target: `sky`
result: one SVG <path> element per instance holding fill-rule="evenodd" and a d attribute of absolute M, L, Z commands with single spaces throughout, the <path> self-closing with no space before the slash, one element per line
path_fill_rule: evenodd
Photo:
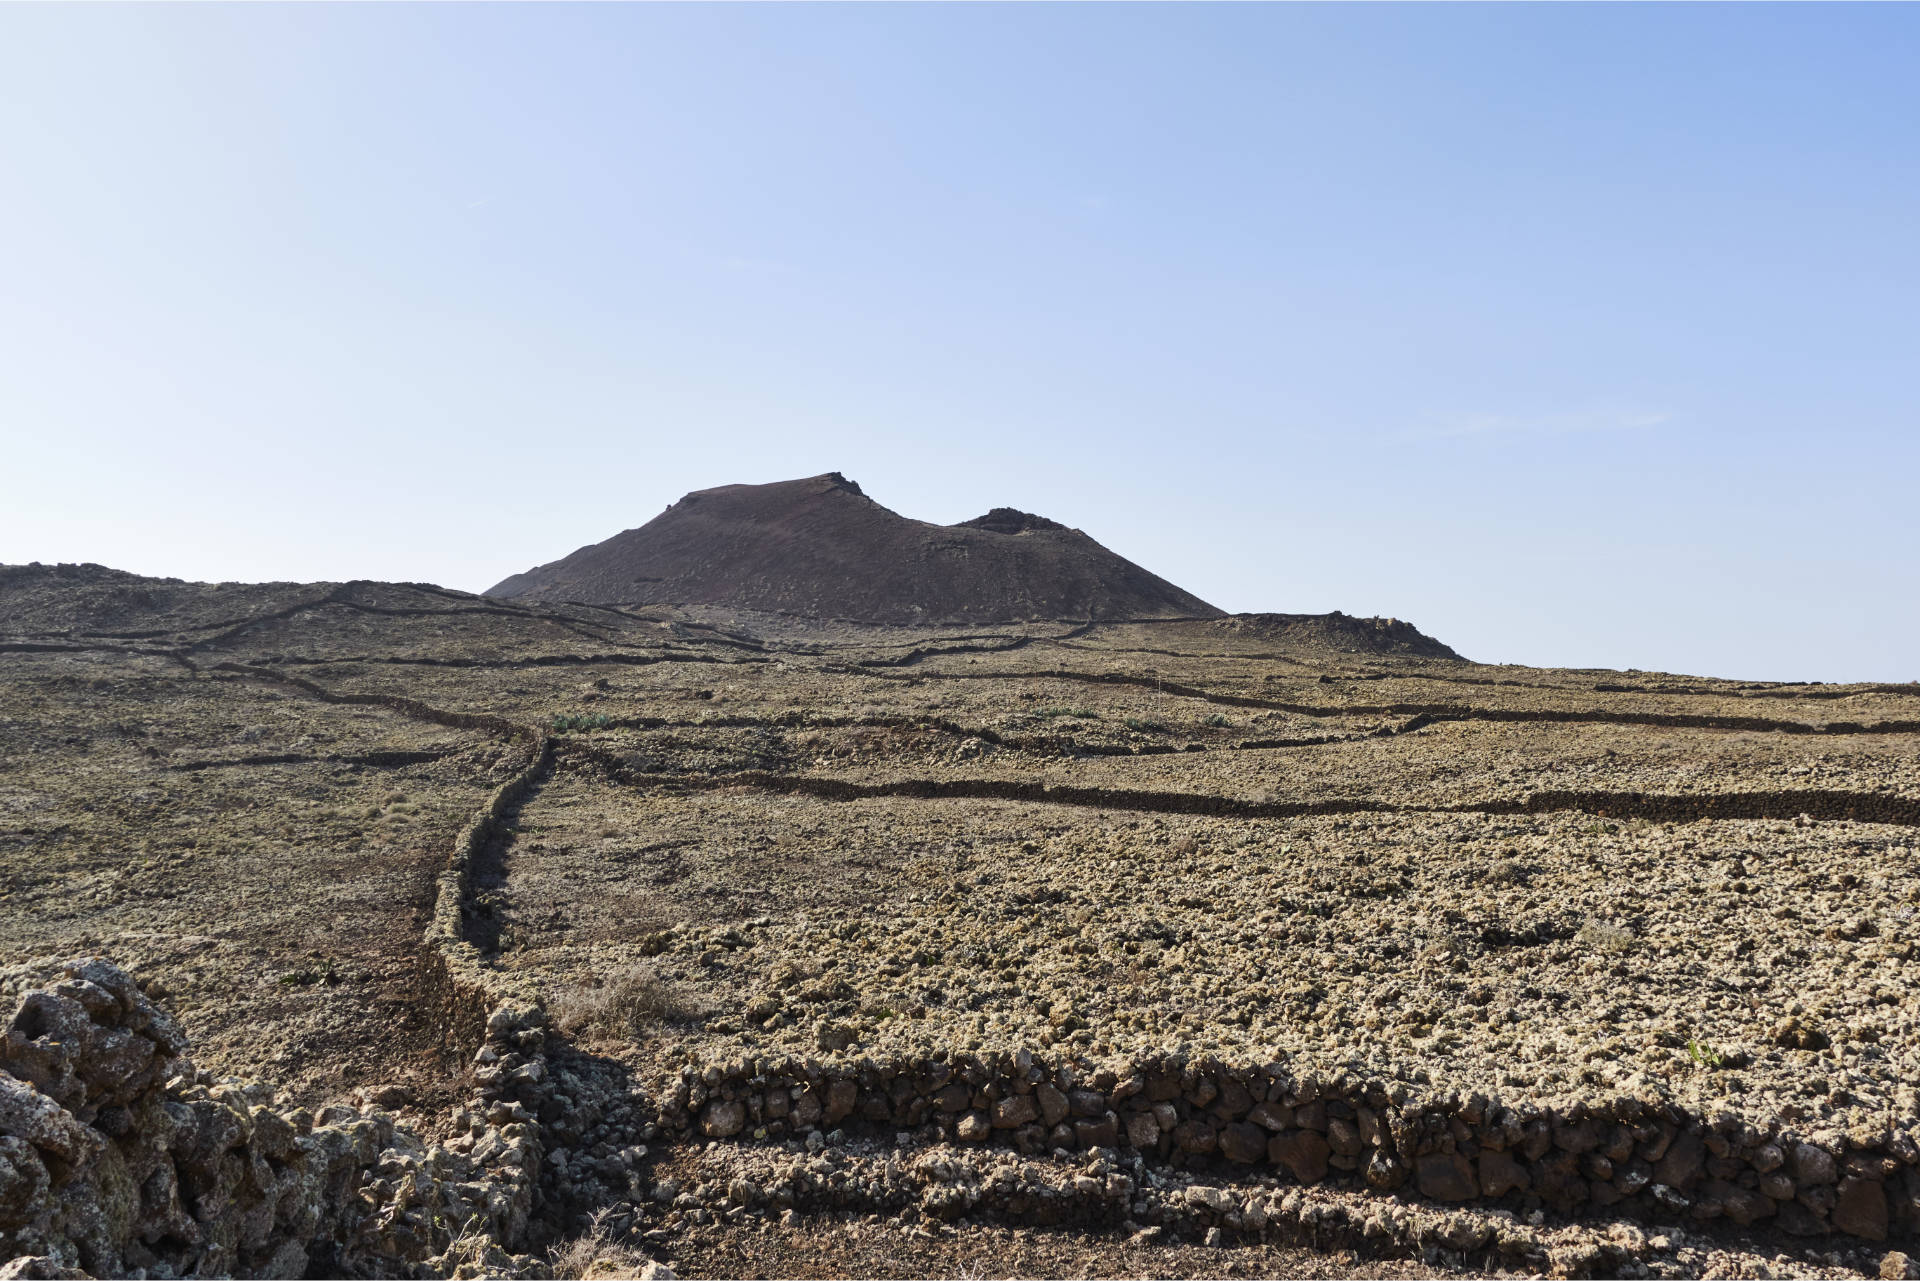
<path fill-rule="evenodd" d="M 892 510 L 945 524 L 1006 504 L 1063 521 L 1225 609 L 1399 616 L 1474 659 L 1789 680 L 1920 680 L 1920 6 L 1850 6 L 24 6 L 0 10 L 0 563 L 82 561 L 191 580 L 425 580 L 472 591 L 640 524 L 691 489 L 842 471 Z"/>

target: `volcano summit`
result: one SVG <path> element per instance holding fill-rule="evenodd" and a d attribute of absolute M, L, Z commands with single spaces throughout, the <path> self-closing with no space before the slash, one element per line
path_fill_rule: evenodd
<path fill-rule="evenodd" d="M 487 595 L 545 602 L 709 605 L 883 624 L 997 623 L 1046 619 L 1079 620 L 1217 618 L 1223 611 L 1115 554 L 1079 530 L 1006 507 L 951 527 L 905 518 L 866 497 L 858 485 L 836 472 L 805 479 L 759 485 L 731 485 L 690 493 L 647 524 L 495 584 Z"/>

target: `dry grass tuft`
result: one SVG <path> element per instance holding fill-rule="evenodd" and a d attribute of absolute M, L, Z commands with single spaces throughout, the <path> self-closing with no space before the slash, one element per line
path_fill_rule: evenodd
<path fill-rule="evenodd" d="M 659 1270 L 649 1271 L 653 1260 L 615 1237 L 606 1223 L 613 1210 L 608 1208 L 596 1214 L 585 1232 L 552 1248 L 547 1257 L 553 1259 L 553 1275 L 576 1281 L 618 1281 L 656 1275 Z"/>
<path fill-rule="evenodd" d="M 660 1275 L 660 1269 L 651 1269 L 652 1261 L 647 1255 L 617 1239 L 607 1225 L 611 1208 L 597 1212 L 585 1233 L 554 1247 L 550 1253 L 552 1276 L 573 1281 L 627 1281 Z"/>
<path fill-rule="evenodd" d="M 494 1243 L 475 1217 L 468 1220 L 457 1235 L 449 1243 L 439 1260 L 449 1275 L 464 1264 L 478 1265 L 485 1257 L 490 1246 Z"/>
<path fill-rule="evenodd" d="M 1639 940 L 1630 930 L 1596 919 L 1589 919 L 1578 931 L 1576 939 L 1590 947 L 1613 952 L 1624 952 L 1633 949 Z"/>
<path fill-rule="evenodd" d="M 618 1038 L 638 1036 L 661 1024 L 687 1022 L 699 1013 L 680 992 L 646 967 L 640 965 L 612 979 L 568 989 L 556 995 L 550 1007 L 559 1029 L 572 1037 L 584 1034 Z"/>

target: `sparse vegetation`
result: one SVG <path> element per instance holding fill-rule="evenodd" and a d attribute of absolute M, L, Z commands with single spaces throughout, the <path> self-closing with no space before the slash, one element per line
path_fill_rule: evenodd
<path fill-rule="evenodd" d="M 1588 947 L 1617 953 L 1632 950 L 1639 940 L 1630 930 L 1598 919 L 1588 919 L 1576 934 L 1577 940 Z"/>
<path fill-rule="evenodd" d="M 638 1248 L 616 1236 L 610 1224 L 614 1207 L 605 1207 L 594 1214 L 586 1232 L 553 1247 L 550 1254 L 552 1276 L 573 1281 L 631 1281 L 642 1277 L 652 1260 Z"/>
<path fill-rule="evenodd" d="M 11 655 L 0 743 L 17 770 L 0 793 L 9 964 L 110 939 L 180 994 L 183 1016 L 213 1029 L 195 1058 L 213 1071 L 286 1081 L 317 1104 L 431 1058 L 397 1012 L 414 1002 L 419 913 L 476 811 L 528 758 L 527 738 L 420 717 L 401 704 L 595 734 L 593 752 L 577 738 L 499 820 L 505 838 L 474 861 L 467 927 L 492 964 L 551 995 L 547 1011 L 583 1050 L 623 1062 L 637 1088 L 683 1067 L 757 1059 L 907 1056 L 925 1047 L 1121 1063 L 1176 1048 L 1238 1066 L 1283 1054 L 1293 1071 L 1364 1060 L 1517 1101 L 1654 1089 L 1688 1112 L 1725 1108 L 1761 1131 L 1790 1103 L 1805 1133 L 1897 1097 L 1914 1064 L 1901 998 L 1913 989 L 1910 825 L 1915 735 L 1691 732 L 1668 724 L 1684 714 L 1822 725 L 1838 708 L 1708 687 L 1688 699 L 1596 700 L 1588 680 L 1539 670 L 1495 685 L 1445 666 L 1380 666 L 1348 707 L 1302 657 L 1258 687 L 1258 668 L 1215 663 L 1223 639 L 1205 622 L 1095 630 L 1088 642 L 895 665 L 901 637 L 834 630 L 831 648 L 755 654 L 607 614 L 592 624 L 662 658 L 586 712 L 573 639 L 544 666 L 498 613 L 445 616 L 443 600 L 361 585 L 352 629 L 240 632 L 224 650 L 252 670 L 279 654 L 310 661 L 294 673 L 337 697 L 390 689 L 395 706 L 334 701 L 234 671 L 212 680 L 135 655 L 38 651 Z M 100 712 L 54 680 L 112 662 L 139 673 L 158 758 L 98 735 Z M 1326 739 L 1310 749 L 1243 749 L 1209 702 L 1154 690 L 1138 652 L 1152 648 L 1172 689 L 1264 690 L 1320 715 L 1232 713 L 1239 726 Z M 1713 815 L 1804 784 L 1756 768 L 1760 748 L 1859 809 L 1851 827 Z M 1375 705 L 1445 702 L 1466 710 L 1429 733 L 1383 733 Z M 612 1274 L 640 1262 L 594 1240 L 562 1243 L 560 1272 Z M 688 1153 L 670 1138 L 607 1176 L 662 1181 Z M 1890 692 L 1845 714 L 1867 721 L 1920 719 L 1920 699 Z M 445 643 L 447 653 L 508 654 L 492 665 L 371 664 Z M 984 726 L 1003 740 L 984 760 L 947 750 Z M 270 748 L 230 748 L 233 729 L 268 723 Z M 246 613 L 221 603 L 180 645 Z M 725 708 L 693 701 L 693 679 L 721 681 Z M 740 1150 L 760 1153 L 763 1113 L 739 1131 Z M 1302 811 L 1274 817 L 1236 812 L 1264 798 Z M 1830 792 L 1793 805 L 1844 814 Z M 823 780 L 814 758 L 853 747 Z M 423 1099 L 453 1097 L 421 1069 Z"/>
<path fill-rule="evenodd" d="M 317 985 L 332 987 L 340 984 L 341 978 L 330 960 L 319 966 L 310 966 L 282 973 L 277 980 L 280 986 L 295 987 L 307 987 Z"/>
<path fill-rule="evenodd" d="M 463 1265 L 480 1272 L 490 1251 L 497 1251 L 498 1247 L 480 1219 L 476 1216 L 468 1218 L 454 1235 L 439 1259 L 449 1275 L 455 1274 Z M 433 1217 L 433 1227 L 441 1228 L 445 1222 L 437 1213 Z"/>
<path fill-rule="evenodd" d="M 1694 1038 L 1689 1038 L 1687 1045 L 1688 1055 L 1694 1063 L 1710 1070 L 1716 1070 L 1725 1065 L 1725 1056 L 1713 1047 Z"/>
<path fill-rule="evenodd" d="M 650 967 L 637 966 L 614 978 L 596 985 L 581 985 L 558 993 L 550 1004 L 555 1022 L 567 1035 L 595 1035 L 618 1038 L 642 1036 L 663 1023 L 681 1023 L 691 1020 L 698 1012 L 673 985 L 661 979 Z"/>
<path fill-rule="evenodd" d="M 1517 885 L 1526 883 L 1528 879 L 1528 868 L 1518 861 L 1509 859 L 1500 859 L 1487 866 L 1483 873 L 1483 878 L 1489 885 Z"/>

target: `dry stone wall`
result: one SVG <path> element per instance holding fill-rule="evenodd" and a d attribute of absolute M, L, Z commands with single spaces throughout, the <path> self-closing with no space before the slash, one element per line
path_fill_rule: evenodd
<path fill-rule="evenodd" d="M 389 1122 L 339 1114 L 322 1123 L 302 1110 L 277 1107 L 270 1091 L 203 1079 L 182 1056 L 187 1038 L 124 972 L 94 957 L 69 963 L 47 983 L 21 994 L 0 1055 L 0 1255 L 40 1257 L 52 1265 L 106 1277 L 131 1273 L 302 1276 L 315 1248 L 350 1254 L 362 1240 L 372 1210 L 358 1199 L 363 1172 L 376 1164 L 395 1139 Z"/>
<path fill-rule="evenodd" d="M 448 1053 L 475 1062 L 476 1099 L 455 1116 L 447 1144 L 427 1144 L 380 1114 L 333 1106 L 314 1116 L 260 1083 L 214 1078 L 191 1063 L 185 1031 L 125 971 L 94 957 L 0 973 L 0 999 L 18 998 L 0 1055 L 0 1255 L 5 1275 L 302 1276 L 315 1269 L 335 1275 L 492 1275 L 525 1273 L 532 1261 L 508 1253 L 526 1242 L 540 1204 L 546 1036 L 544 1013 L 485 967 L 466 934 L 474 863 L 500 834 L 501 823 L 552 764 L 551 739 L 496 718 L 449 713 L 390 696 L 339 695 L 278 673 L 226 664 L 224 669 L 296 686 L 327 701 L 377 704 L 439 723 L 508 735 L 522 744 L 521 764 L 462 830 L 441 877 L 422 953 L 424 999 L 441 1020 Z"/>
<path fill-rule="evenodd" d="M 1087 1152 L 1087 1170 L 1002 1185 L 964 1155 L 914 1167 L 912 1196 L 935 1217 L 992 1211 L 1021 1223 L 1155 1221 L 1177 1231 L 1295 1232 L 1304 1204 L 1199 1184 L 1176 1200 L 1144 1195 L 1145 1170 L 1171 1168 L 1229 1182 L 1249 1174 L 1417 1197 L 1436 1206 L 1490 1205 L 1671 1223 L 1765 1224 L 1795 1235 L 1909 1243 L 1920 1235 L 1920 1136 L 1904 1128 L 1821 1134 L 1629 1097 L 1558 1103 L 1415 1092 L 1399 1082 L 1173 1058 L 1106 1066 L 1046 1061 L 1026 1053 L 833 1062 L 783 1060 L 691 1065 L 649 1090 L 608 1083 L 588 1089 L 556 1060 L 538 1001 L 487 965 L 474 939 L 474 876 L 517 806 L 553 767 L 554 739 L 498 718 L 451 713 L 391 695 L 339 695 L 281 672 L 223 664 L 231 673 L 288 684 L 326 701 L 387 706 L 401 714 L 509 737 L 520 752 L 511 774 L 463 829 L 443 870 L 421 957 L 426 999 L 443 1020 L 447 1052 L 472 1065 L 475 1095 L 442 1144 L 428 1144 L 380 1114 L 331 1107 L 315 1117 L 257 1084 L 211 1078 L 185 1058 L 185 1033 L 122 971 L 95 957 L 0 975 L 0 998 L 17 999 L 0 1054 L 0 1256 L 9 1274 L 301 1276 L 306 1273 L 477 1275 L 526 1271 L 531 1261 L 508 1253 L 529 1243 L 551 1193 L 600 1185 L 612 1196 L 646 1193 L 633 1148 L 605 1152 L 615 1131 L 689 1141 L 775 1141 L 841 1129 L 890 1137 L 903 1130 L 962 1154 Z M 1048 789 L 1042 799 L 1156 808 L 1160 795 Z M 832 1205 L 837 1194 L 796 1166 L 788 1203 Z M 1639 808 L 1721 802 L 1641 796 Z M 1527 807 L 1593 802 L 1570 795 L 1536 797 Z M 728 782 L 797 787 L 794 779 L 749 776 Z M 1834 793 L 1833 808 L 1858 807 L 1864 798 Z M 940 795 L 918 782 L 889 790 Z M 823 779 L 807 786 L 871 792 Z M 743 1204 L 770 1194 L 742 1187 Z"/>
<path fill-rule="evenodd" d="M 80 958 L 46 972 L 9 971 L 0 981 L 20 994 L 0 1052 L 0 1260 L 12 1260 L 5 1275 L 226 1276 L 378 1275 L 525 1270 L 502 1249 L 523 1241 L 536 1208 L 541 1149 L 534 1117 L 484 1084 L 477 1107 L 455 1117 L 465 1132 L 450 1145 L 428 1145 L 380 1113 L 330 1106 L 316 1115 L 279 1097 L 266 1085 L 211 1077 L 185 1057 L 186 1035 L 127 973 L 99 958 Z M 520 1056 L 537 1065 L 544 1039 L 539 1016 L 502 1007 L 489 1018 L 481 1057 Z"/>
<path fill-rule="evenodd" d="M 1191 1169 L 1287 1175 L 1302 1185 L 1343 1178 L 1381 1193 L 1414 1194 L 1431 1202 L 1605 1214 L 1656 1223 L 1766 1224 L 1803 1238 L 1837 1234 L 1877 1242 L 1920 1236 L 1920 1146 L 1906 1129 L 1820 1134 L 1757 1126 L 1731 1113 L 1699 1116 L 1671 1104 L 1624 1098 L 1554 1104 L 1411 1092 L 1404 1084 L 1294 1072 L 1284 1065 L 1246 1067 L 1168 1059 L 1103 1070 L 1048 1063 L 1025 1053 L 831 1064 L 790 1061 L 689 1067 L 656 1085 L 664 1129 L 689 1139 L 771 1139 L 835 1128 L 911 1131 L 964 1146 L 1001 1146 L 1024 1152 L 1116 1150 Z"/>
<path fill-rule="evenodd" d="M 1894 795 L 1815 789 L 1689 794 L 1543 790 L 1517 800 L 1494 799 L 1467 804 L 1419 806 L 1365 799 L 1338 798 L 1310 801 L 1254 801 L 1203 793 L 1063 785 L 1014 779 L 920 778 L 865 784 L 832 777 L 747 770 L 707 777 L 637 771 L 615 753 L 585 745 L 567 744 L 567 754 L 596 763 L 621 783 L 690 791 L 717 791 L 742 787 L 842 801 L 887 797 L 1021 801 L 1121 811 L 1252 819 L 1295 818 L 1322 815 L 1427 812 L 1441 813 L 1532 814 L 1577 810 L 1605 818 L 1639 818 L 1654 822 L 1690 822 L 1711 819 L 1768 819 L 1784 821 L 1806 818 L 1920 827 L 1920 801 Z"/>
<path fill-rule="evenodd" d="M 501 1251 L 524 1240 L 535 1209 L 542 1151 L 535 1116 L 509 1096 L 513 1087 L 542 1077 L 544 1034 L 538 1011 L 495 1010 L 477 1055 L 489 1063 L 517 1055 L 521 1075 L 503 1085 L 484 1073 L 478 1104 L 454 1118 L 462 1132 L 448 1145 L 429 1145 L 382 1114 L 331 1106 L 315 1116 L 259 1084 L 211 1077 L 185 1058 L 186 1036 L 125 972 L 98 958 L 81 958 L 45 974 L 10 972 L 4 982 L 21 993 L 0 1054 L 0 1254 L 17 1272 L 46 1271 L 93 1275 L 298 1277 L 314 1269 L 340 1275 L 457 1271 L 462 1262 L 487 1274 L 523 1267 Z"/>
<path fill-rule="evenodd" d="M 1865 722 L 1836 721 L 1818 724 L 1759 717 L 1653 712 L 1469 706 L 1451 703 L 1318 704 L 1225 693 L 1152 677 L 1116 672 L 1093 672 L 1069 669 L 1035 669 L 1009 673 L 927 673 L 913 679 L 968 680 L 1061 680 L 1088 684 L 1132 686 L 1219 706 L 1276 711 L 1311 717 L 1404 716 L 1414 718 L 1394 732 L 1409 733 L 1433 724 L 1451 721 L 1482 721 L 1507 723 L 1608 724 L 1684 729 L 1709 729 L 1808 735 L 1906 734 L 1920 731 L 1920 721 L 1892 720 Z"/>

